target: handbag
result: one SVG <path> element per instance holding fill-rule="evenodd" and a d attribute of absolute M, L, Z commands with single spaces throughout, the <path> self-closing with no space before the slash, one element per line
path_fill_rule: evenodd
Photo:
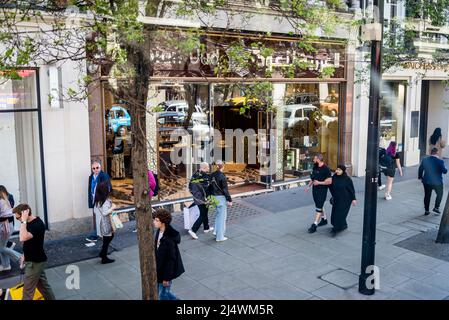
<path fill-rule="evenodd" d="M 114 232 L 118 229 L 119 229 L 123 228 L 123 224 L 118 215 L 116 212 L 113 212 L 110 216 L 112 228 L 113 228 Z"/>

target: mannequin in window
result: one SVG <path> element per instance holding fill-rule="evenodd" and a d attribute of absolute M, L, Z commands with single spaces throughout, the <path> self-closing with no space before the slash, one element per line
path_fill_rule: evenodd
<path fill-rule="evenodd" d="M 114 142 L 112 153 L 113 154 L 111 168 L 111 179 L 124 179 L 126 176 L 125 172 L 124 159 L 124 153 L 126 138 L 126 128 L 121 126 L 117 132 L 117 136 L 115 137 Z"/>

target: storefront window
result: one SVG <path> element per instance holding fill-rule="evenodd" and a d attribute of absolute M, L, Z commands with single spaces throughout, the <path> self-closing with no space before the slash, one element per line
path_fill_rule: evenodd
<path fill-rule="evenodd" d="M 332 169 L 336 169 L 338 156 L 338 147 L 339 125 L 338 119 L 340 107 L 339 102 L 339 84 L 279 84 L 274 87 L 274 102 L 278 107 L 278 114 L 282 114 L 283 137 L 284 145 L 284 179 L 287 180 L 309 175 L 313 165 L 313 156 L 319 152 L 323 155 L 325 161 Z M 281 123 L 278 119 L 276 123 Z"/>
<path fill-rule="evenodd" d="M 0 161 L 1 165 L 0 176 L 0 185 L 4 185 L 15 200 L 15 205 L 22 203 L 29 203 L 35 215 L 45 218 L 41 158 L 40 136 L 36 85 L 37 72 L 33 70 L 23 70 L 18 73 L 24 77 L 18 80 L 0 80 Z M 20 109 L 28 111 L 17 111 Z"/>
<path fill-rule="evenodd" d="M 384 81 L 382 84 L 382 98 L 380 104 L 380 146 L 386 148 L 387 148 L 390 142 L 393 141 L 397 142 L 397 147 L 399 152 L 404 151 L 404 141 L 403 137 L 404 123 L 404 114 L 406 86 L 402 83 L 397 81 Z"/>
<path fill-rule="evenodd" d="M 149 109 L 156 113 L 157 143 L 158 159 L 157 157 L 158 177 L 160 187 L 158 196 L 160 200 L 168 200 L 189 197 L 188 182 L 201 161 L 207 161 L 207 155 L 201 151 L 206 150 L 205 145 L 209 143 L 209 139 L 211 135 L 209 101 L 209 85 L 205 84 L 155 84 L 150 86 L 148 101 Z M 185 161 L 178 163 L 172 162 L 172 155 L 181 148 L 188 153 Z M 192 140 L 175 136 L 176 130 L 184 130 L 189 133 Z"/>
<path fill-rule="evenodd" d="M 129 206 L 134 204 L 132 195 L 133 187 L 133 179 L 131 155 L 132 143 L 131 118 L 129 110 L 126 103 L 115 97 L 108 89 L 107 84 L 103 84 L 103 96 L 105 111 L 106 145 L 107 163 L 107 171 L 111 178 L 111 182 L 113 186 L 113 195 L 114 203 L 119 206 Z"/>

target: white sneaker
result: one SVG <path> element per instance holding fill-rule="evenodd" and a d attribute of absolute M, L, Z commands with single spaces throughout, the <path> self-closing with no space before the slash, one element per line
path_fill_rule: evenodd
<path fill-rule="evenodd" d="M 391 195 L 387 194 L 385 196 L 386 201 L 387 200 L 392 200 L 392 199 Z"/>
<path fill-rule="evenodd" d="M 216 231 L 215 232 L 214 230 L 213 235 L 216 236 Z"/>
<path fill-rule="evenodd" d="M 229 238 L 225 237 L 221 240 L 216 240 L 216 242 L 222 242 L 228 240 L 228 239 Z"/>
<path fill-rule="evenodd" d="M 382 185 L 378 187 L 378 189 L 379 191 L 384 190 L 386 186 L 384 185 Z"/>
<path fill-rule="evenodd" d="M 204 230 L 204 233 L 209 233 L 209 232 L 214 230 L 213 226 L 212 228 L 211 226 L 208 230 Z"/>
<path fill-rule="evenodd" d="M 188 230 L 189 235 L 190 234 L 192 238 L 196 240 L 197 238 L 198 240 L 198 237 L 195 232 L 191 231 L 193 230 Z"/>

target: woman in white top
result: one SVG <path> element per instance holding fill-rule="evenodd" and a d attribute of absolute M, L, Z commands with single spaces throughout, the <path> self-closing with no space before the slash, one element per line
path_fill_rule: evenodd
<path fill-rule="evenodd" d="M 114 232 L 111 221 L 111 215 L 116 206 L 112 202 L 109 198 L 110 190 L 109 186 L 107 182 L 100 182 L 96 188 L 94 203 L 94 211 L 96 219 L 97 233 L 98 236 L 102 237 L 103 243 L 101 251 L 99 255 L 102 264 L 112 263 L 112 262 L 116 261 L 107 257 L 109 245 L 112 240 L 114 236 Z"/>
<path fill-rule="evenodd" d="M 8 241 L 14 229 L 13 224 L 13 216 L 12 209 L 10 203 L 8 199 L 8 194 L 3 191 L 0 191 L 0 264 L 0 272 L 5 271 L 11 270 L 10 260 L 11 258 L 17 262 L 21 259 L 21 254 L 11 249 L 6 247 Z"/>

